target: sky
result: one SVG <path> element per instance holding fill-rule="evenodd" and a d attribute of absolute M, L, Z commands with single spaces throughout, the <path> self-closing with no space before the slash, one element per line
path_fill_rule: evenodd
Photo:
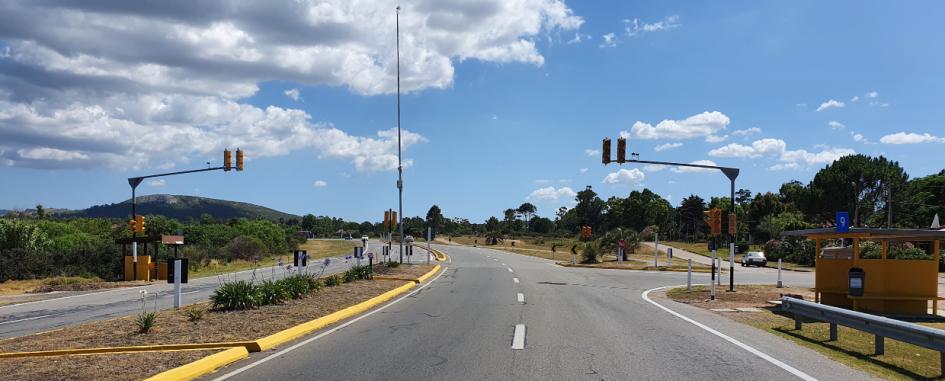
<path fill-rule="evenodd" d="M 839 157 L 855 153 L 882 155 L 899 162 L 913 178 L 941 171 L 945 137 L 945 25 L 940 19 L 945 3 L 930 1 L 893 2 L 831 1 L 636 1 L 482 0 L 193 2 L 187 1 L 2 1 L 0 6 L 0 210 L 45 207 L 77 209 L 129 199 L 128 177 L 222 165 L 222 150 L 240 148 L 246 152 L 246 170 L 174 176 L 143 182 L 137 194 L 183 194 L 249 202 L 296 214 L 328 215 L 353 220 L 380 220 L 386 208 L 397 208 L 396 5 L 400 5 L 401 120 L 404 172 L 404 215 L 423 215 L 435 203 L 447 217 L 465 217 L 476 223 L 528 201 L 538 206 L 538 215 L 552 217 L 559 206 L 573 207 L 575 193 L 590 185 L 604 199 L 648 187 L 676 205 L 690 193 L 706 198 L 727 195 L 729 183 L 722 173 L 630 164 L 603 166 L 600 155 L 601 138 L 625 136 L 641 160 L 711 163 L 742 169 L 735 187 L 774 192 L 788 180 L 809 181 L 818 170 Z"/>

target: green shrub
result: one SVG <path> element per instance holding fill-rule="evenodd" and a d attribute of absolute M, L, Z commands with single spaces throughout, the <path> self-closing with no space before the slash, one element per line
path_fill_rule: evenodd
<path fill-rule="evenodd" d="M 147 334 L 156 324 L 156 312 L 141 312 L 136 318 L 135 322 L 138 328 L 138 333 Z"/>
<path fill-rule="evenodd" d="M 280 281 L 284 286 L 287 291 L 289 296 L 293 299 L 299 299 L 306 295 L 311 291 L 309 282 L 306 275 L 297 274 L 285 278 Z"/>
<path fill-rule="evenodd" d="M 344 283 L 349 283 L 355 281 L 357 278 L 357 274 L 354 270 L 353 268 L 344 272 L 342 278 Z"/>
<path fill-rule="evenodd" d="M 592 243 L 588 243 L 583 249 L 581 255 L 582 253 L 582 263 L 599 263 L 599 250 L 596 244 Z"/>
<path fill-rule="evenodd" d="M 387 266 L 391 268 L 396 268 L 400 266 L 400 263 L 397 261 L 389 261 L 388 263 L 387 261 Z"/>
<path fill-rule="evenodd" d="M 891 250 L 888 254 L 889 258 L 904 260 L 929 260 L 933 259 L 931 255 L 927 253 L 923 248 L 895 248 Z"/>
<path fill-rule="evenodd" d="M 203 318 L 205 311 L 205 309 L 196 306 L 192 306 L 185 311 L 185 315 L 188 319 L 188 321 L 195 323 Z"/>
<path fill-rule="evenodd" d="M 366 279 L 370 279 L 370 268 L 367 266 L 355 266 L 347 270 L 343 275 L 343 279 L 344 283 L 352 282 L 358 280 Z"/>
<path fill-rule="evenodd" d="M 305 277 L 308 283 L 309 291 L 311 292 L 315 292 L 319 291 L 322 287 L 322 282 L 319 277 L 313 274 L 306 274 Z"/>
<path fill-rule="evenodd" d="M 226 282 L 212 294 L 210 298 L 213 308 L 223 310 L 240 310 L 253 309 L 259 305 L 259 293 L 258 289 L 253 283 L 245 281 L 236 281 L 234 282 Z"/>
<path fill-rule="evenodd" d="M 863 259 L 881 259 L 882 255 L 882 245 L 875 241 L 870 241 L 861 241 L 860 246 L 860 257 Z"/>
<path fill-rule="evenodd" d="M 324 283 L 325 287 L 333 287 L 338 286 L 342 284 L 342 279 L 338 274 L 334 274 L 325 278 Z"/>
<path fill-rule="evenodd" d="M 286 287 L 285 282 L 279 281 L 265 280 L 258 286 L 259 298 L 259 305 L 265 305 L 280 304 L 287 300 L 290 296 L 289 292 Z"/>

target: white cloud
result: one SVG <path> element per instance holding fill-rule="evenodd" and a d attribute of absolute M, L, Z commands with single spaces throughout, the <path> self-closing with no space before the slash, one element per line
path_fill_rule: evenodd
<path fill-rule="evenodd" d="M 945 137 L 940 137 L 934 136 L 928 133 L 919 134 L 915 133 L 900 132 L 898 133 L 886 135 L 880 138 L 880 142 L 884 144 L 910 144 L 933 143 L 945 143 Z"/>
<path fill-rule="evenodd" d="M 749 136 L 761 133 L 762 132 L 761 128 L 756 127 L 752 127 L 746 129 L 736 130 L 731 133 L 731 135 L 736 136 Z"/>
<path fill-rule="evenodd" d="M 683 143 L 677 142 L 673 143 L 666 143 L 658 145 L 654 147 L 654 151 L 659 152 L 663 151 L 677 148 L 683 146 Z"/>
<path fill-rule="evenodd" d="M 589 40 L 592 39 L 592 36 L 587 34 L 583 34 L 579 32 L 576 32 L 573 38 L 566 43 L 569 44 L 576 44 L 580 43 L 585 40 Z"/>
<path fill-rule="evenodd" d="M 806 108 L 807 106 L 807 104 L 805 103 L 796 103 L 796 107 L 801 108 Z"/>
<path fill-rule="evenodd" d="M 630 170 L 621 168 L 617 171 L 609 174 L 603 179 L 602 183 L 607 184 L 624 184 L 639 185 L 645 179 L 645 174 L 637 168 L 629 169 Z"/>
<path fill-rule="evenodd" d="M 865 137 L 861 134 L 857 133 L 853 133 L 852 137 L 855 142 L 866 142 Z"/>
<path fill-rule="evenodd" d="M 527 198 L 528 200 L 537 201 L 559 202 L 563 198 L 566 200 L 573 201 L 573 199 L 576 195 L 576 192 L 569 187 L 562 187 L 557 189 L 551 186 L 534 190 Z"/>
<path fill-rule="evenodd" d="M 710 143 L 719 143 L 728 139 L 728 135 L 709 135 L 705 137 L 705 142 Z"/>
<path fill-rule="evenodd" d="M 551 182 L 550 180 L 546 179 L 537 179 L 533 181 L 535 182 L 533 183 L 538 184 L 547 184 Z"/>
<path fill-rule="evenodd" d="M 578 171 L 582 174 L 586 174 L 588 172 L 589 168 L 582 168 Z"/>
<path fill-rule="evenodd" d="M 18 166 L 49 168 L 102 166 L 126 169 L 204 162 L 218 156 L 223 147 L 242 147 L 250 157 L 283 155 L 293 150 L 312 149 L 321 157 L 349 159 L 360 170 L 380 170 L 396 168 L 396 144 L 387 130 L 375 136 L 353 136 L 300 110 L 250 105 L 242 101 L 256 95 L 260 83 L 275 81 L 301 85 L 342 87 L 358 95 L 390 94 L 396 90 L 395 50 L 391 42 L 395 19 L 390 2 L 330 0 L 315 2 L 275 0 L 266 3 L 219 1 L 198 4 L 167 2 L 156 8 L 142 3 L 66 3 L 0 2 L 0 50 L 0 163 Z M 518 63 L 540 67 L 545 62 L 535 40 L 577 30 L 584 21 L 560 0 L 515 0 L 458 4 L 425 0 L 406 6 L 401 16 L 401 88 L 409 92 L 452 87 L 456 63 L 469 60 L 500 64 Z M 422 142 L 422 136 L 410 132 L 407 141 Z"/>
<path fill-rule="evenodd" d="M 655 172 L 660 171 L 666 168 L 666 165 L 654 164 L 648 164 L 643 167 L 645 171 L 650 172 Z"/>
<path fill-rule="evenodd" d="M 830 128 L 834 130 L 838 130 L 842 129 L 846 127 L 845 125 L 837 121 L 833 120 L 832 120 L 827 123 L 827 124 Z"/>
<path fill-rule="evenodd" d="M 866 98 L 871 98 L 871 99 L 879 97 L 878 96 L 878 92 L 874 90 L 867 93 L 865 94 Z"/>
<path fill-rule="evenodd" d="M 166 185 L 166 181 L 163 179 L 151 179 L 146 182 L 146 186 L 147 185 L 151 187 L 163 187 Z"/>
<path fill-rule="evenodd" d="M 707 111 L 702 113 L 691 116 L 683 120 L 664 120 L 660 122 L 655 126 L 639 121 L 635 122 L 630 131 L 631 136 L 641 139 L 667 139 L 680 140 L 701 137 L 707 137 L 725 129 L 730 122 L 729 118 L 721 112 L 715 111 L 709 112 Z"/>
<path fill-rule="evenodd" d="M 297 88 L 293 88 L 284 91 L 284 95 L 285 95 L 291 99 L 296 102 L 300 100 L 300 90 Z"/>
<path fill-rule="evenodd" d="M 314 187 L 317 188 L 323 188 L 327 186 L 328 185 L 326 181 L 320 180 L 315 180 L 313 184 Z"/>
<path fill-rule="evenodd" d="M 850 101 L 854 103 L 858 101 L 860 99 L 859 96 L 853 96 Z"/>
<path fill-rule="evenodd" d="M 831 99 L 821 104 L 816 110 L 818 112 L 826 110 L 832 108 L 841 108 L 845 107 L 845 103 Z"/>
<path fill-rule="evenodd" d="M 689 167 L 672 167 L 671 171 L 678 173 L 696 173 L 713 172 L 717 172 L 718 169 L 707 168 Z M 713 166 L 717 166 L 716 162 L 709 160 L 698 160 L 689 163 L 689 164 L 704 165 Z"/>
<path fill-rule="evenodd" d="M 770 169 L 789 169 L 833 162 L 840 157 L 856 153 L 852 149 L 842 148 L 835 148 L 827 146 L 818 147 L 819 152 L 813 153 L 803 149 L 795 150 L 788 150 L 785 142 L 780 139 L 765 138 L 753 142 L 750 146 L 736 143 L 732 143 L 710 151 L 709 155 L 715 157 L 759 158 L 766 157 L 775 158 L 781 162 Z"/>
<path fill-rule="evenodd" d="M 593 156 L 600 155 L 601 153 L 599 150 L 595 149 L 585 149 L 585 151 L 584 151 L 587 156 Z"/>
<path fill-rule="evenodd" d="M 622 20 L 626 23 L 625 30 L 625 34 L 631 37 L 647 33 L 672 29 L 680 26 L 678 15 L 671 15 L 661 20 L 651 23 L 647 23 L 635 18 L 631 20 Z"/>
<path fill-rule="evenodd" d="M 613 32 L 602 35 L 603 42 L 598 46 L 601 48 L 612 48 L 617 46 L 617 41 L 614 33 L 611 33 Z"/>

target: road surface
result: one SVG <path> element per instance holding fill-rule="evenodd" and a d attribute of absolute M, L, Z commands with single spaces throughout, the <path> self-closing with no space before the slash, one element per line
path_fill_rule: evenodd
<path fill-rule="evenodd" d="M 686 380 L 720 380 L 870 379 L 867 375 L 857 372 L 780 338 L 733 322 L 712 313 L 660 299 L 654 291 L 653 302 L 668 305 L 689 317 L 717 330 L 720 336 L 670 313 L 646 300 L 642 294 L 655 287 L 684 284 L 686 273 L 565 268 L 554 265 L 551 261 L 489 249 L 459 246 L 435 245 L 452 257 L 444 272 L 424 288 L 328 334 L 322 334 L 274 351 L 257 353 L 204 379 L 258 380 L 263 379 L 413 380 L 418 379 L 496 380 L 603 380 L 607 379 Z M 787 285 L 812 286 L 813 274 L 785 272 L 784 280 Z M 770 273 L 739 272 L 738 282 L 775 283 Z M 693 282 L 707 282 L 708 274 L 696 274 Z M 739 347 L 725 336 L 744 345 Z"/>

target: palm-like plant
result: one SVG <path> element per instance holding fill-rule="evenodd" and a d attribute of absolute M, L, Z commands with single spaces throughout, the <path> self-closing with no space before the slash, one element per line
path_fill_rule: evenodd
<path fill-rule="evenodd" d="M 640 235 L 635 230 L 627 228 L 616 228 L 607 232 L 597 240 L 597 244 L 602 254 L 607 253 L 616 253 L 618 245 L 618 241 L 622 239 L 626 241 L 625 253 L 627 254 L 634 253 L 639 246 L 641 241 Z"/>
<path fill-rule="evenodd" d="M 484 236 L 485 237 L 488 244 L 493 245 L 498 244 L 498 243 L 503 241 L 503 237 L 502 233 L 497 230 L 491 230 L 487 232 L 486 232 Z"/>

